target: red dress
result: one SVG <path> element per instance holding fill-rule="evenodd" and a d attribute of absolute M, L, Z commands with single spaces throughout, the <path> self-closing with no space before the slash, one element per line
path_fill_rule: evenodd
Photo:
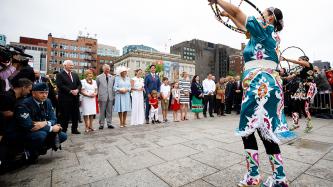
<path fill-rule="evenodd" d="M 179 98 L 180 97 L 180 93 L 179 89 L 173 89 L 172 92 L 171 108 L 173 111 L 177 111 L 180 110 L 180 102 L 175 99 L 175 98 Z"/>

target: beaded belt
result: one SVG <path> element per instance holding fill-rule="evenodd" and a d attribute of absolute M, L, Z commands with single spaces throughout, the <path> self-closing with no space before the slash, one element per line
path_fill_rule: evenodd
<path fill-rule="evenodd" d="M 244 71 L 247 70 L 255 68 L 272 69 L 276 69 L 277 65 L 277 63 L 273 61 L 269 60 L 251 60 L 253 61 L 246 62 L 244 66 Z"/>

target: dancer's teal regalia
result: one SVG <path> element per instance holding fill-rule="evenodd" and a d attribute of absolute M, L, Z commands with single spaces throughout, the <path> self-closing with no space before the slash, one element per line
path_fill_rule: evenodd
<path fill-rule="evenodd" d="M 279 62 L 276 50 L 278 41 L 274 29 L 273 25 L 264 26 L 264 23 L 260 22 L 255 17 L 251 16 L 247 18 L 246 27 L 251 36 L 249 41 L 244 51 L 245 70 L 242 77 L 243 88 L 244 88 L 241 111 L 239 127 L 236 132 L 240 136 L 245 137 L 253 133 L 257 128 L 261 133 L 262 137 L 267 140 L 279 143 L 281 139 L 288 139 L 292 138 L 296 135 L 289 130 L 284 112 L 284 102 L 282 85 L 282 81 L 279 75 L 280 74 L 274 70 Z"/>

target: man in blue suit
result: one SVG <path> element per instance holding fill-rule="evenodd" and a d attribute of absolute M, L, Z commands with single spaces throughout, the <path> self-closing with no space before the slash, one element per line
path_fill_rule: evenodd
<path fill-rule="evenodd" d="M 161 82 L 159 78 L 159 77 L 156 73 L 156 67 L 155 65 L 151 65 L 150 68 L 150 73 L 145 76 L 144 85 L 146 95 L 145 100 L 146 98 L 146 109 L 145 114 L 146 124 L 149 124 L 149 110 L 150 112 L 149 98 L 151 97 L 151 93 L 154 89 L 155 90 L 158 92 L 159 95 L 160 91 Z"/>

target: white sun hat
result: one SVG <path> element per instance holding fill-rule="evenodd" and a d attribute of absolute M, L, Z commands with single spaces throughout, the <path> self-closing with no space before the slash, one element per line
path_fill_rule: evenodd
<path fill-rule="evenodd" d="M 117 75 L 119 75 L 123 72 L 125 71 L 129 71 L 129 68 L 128 68 L 124 66 L 121 66 L 117 67 L 115 72 L 116 72 Z"/>

